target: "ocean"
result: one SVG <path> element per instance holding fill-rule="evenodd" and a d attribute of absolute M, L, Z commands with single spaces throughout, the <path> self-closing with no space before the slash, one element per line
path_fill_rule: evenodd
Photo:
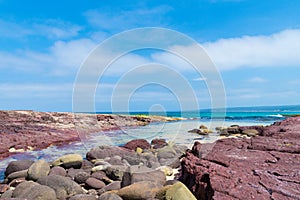
<path fill-rule="evenodd" d="M 70 153 L 78 153 L 85 157 L 86 152 L 90 149 L 102 145 L 123 145 L 132 139 L 143 138 L 150 141 L 155 138 L 163 138 L 170 142 L 181 144 L 191 147 L 195 141 L 199 141 L 203 143 L 208 142 L 213 142 L 219 139 L 219 135 L 214 129 L 219 126 L 242 125 L 262 125 L 266 126 L 278 121 L 284 120 L 286 117 L 300 114 L 300 105 L 296 106 L 276 106 L 254 107 L 228 108 L 227 107 L 225 115 L 217 109 L 213 112 L 209 109 L 204 109 L 199 111 L 169 112 L 165 113 L 159 112 L 151 112 L 150 115 L 159 115 L 173 117 L 181 117 L 186 118 L 186 120 L 163 123 L 151 123 L 146 126 L 130 128 L 122 128 L 121 130 L 117 130 L 101 132 L 88 135 L 83 139 L 81 141 L 59 147 L 53 146 L 47 148 L 47 149 L 36 151 L 30 151 L 23 153 L 16 154 L 10 157 L 0 161 L 0 181 L 4 178 L 3 174 L 6 166 L 10 161 L 24 159 L 31 159 L 35 160 L 40 159 L 44 159 L 48 161 L 52 161 L 62 155 Z M 201 125 L 204 125 L 214 132 L 206 136 L 201 136 L 194 133 L 189 133 L 188 131 L 195 128 L 197 128 Z M 148 112 L 132 112 L 129 114 L 138 115 L 148 115 Z"/>

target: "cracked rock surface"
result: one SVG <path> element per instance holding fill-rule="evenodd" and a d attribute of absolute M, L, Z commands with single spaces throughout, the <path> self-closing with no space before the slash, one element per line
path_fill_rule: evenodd
<path fill-rule="evenodd" d="M 193 192 L 197 199 L 274 199 L 300 199 L 300 117 L 291 117 L 281 122 L 277 122 L 270 126 L 263 128 L 262 132 L 257 136 L 250 139 L 231 138 L 220 140 L 212 144 L 202 144 L 195 142 L 192 150 L 188 150 L 181 164 L 182 168 L 181 171 L 180 180 Z"/>

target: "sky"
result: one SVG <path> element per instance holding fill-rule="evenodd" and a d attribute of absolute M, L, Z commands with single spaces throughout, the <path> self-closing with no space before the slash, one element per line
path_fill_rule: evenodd
<path fill-rule="evenodd" d="M 201 0 L 179 1 L 168 0 L 164 1 L 153 0 L 149 1 L 124 0 L 108 1 L 100 0 L 78 1 L 43 1 L 29 0 L 25 1 L 9 0 L 0 0 L 0 110 L 9 110 L 70 111 L 74 110 L 73 90 L 82 66 L 96 48 L 117 34 L 136 28 L 155 27 L 173 30 L 190 38 L 200 45 L 215 66 L 224 86 L 225 98 L 227 107 L 282 105 L 295 105 L 300 103 L 300 0 Z M 163 49 L 144 49 L 130 52 L 113 61 L 99 79 L 92 104 L 97 111 L 124 111 L 128 108 L 132 111 L 166 111 L 187 109 L 208 108 L 212 106 L 212 94 L 216 88 L 209 84 L 210 78 L 204 76 L 204 73 L 195 70 L 192 65 L 180 57 L 171 53 L 172 49 L 182 49 L 192 56 L 196 56 L 194 46 L 179 44 Z M 157 42 L 157 35 L 138 35 L 137 37 Z M 114 48 L 125 45 L 120 41 Z M 97 59 L 104 59 L 104 55 L 98 55 Z M 142 84 L 141 80 L 148 80 L 147 84 Z M 134 70 L 137 66 L 143 66 L 138 70 Z M 197 106 L 190 102 L 197 101 Z M 155 68 L 155 63 L 161 66 Z M 84 94 L 80 98 L 86 98 Z"/>

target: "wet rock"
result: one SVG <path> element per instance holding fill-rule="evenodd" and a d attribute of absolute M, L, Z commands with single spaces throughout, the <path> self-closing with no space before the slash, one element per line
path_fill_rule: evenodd
<path fill-rule="evenodd" d="M 50 170 L 50 165 L 44 160 L 39 160 L 32 164 L 28 170 L 28 174 L 27 178 L 30 180 L 31 180 L 35 181 L 44 176 L 47 176 L 49 174 Z"/>
<path fill-rule="evenodd" d="M 18 185 L 13 192 L 12 197 L 17 198 L 23 198 L 33 200 L 42 200 L 40 199 L 47 200 L 57 200 L 55 191 L 51 188 L 47 186 L 41 185 L 34 182 L 27 182 L 27 181 Z"/>
<path fill-rule="evenodd" d="M 26 170 L 35 162 L 31 160 L 20 160 L 18 161 L 13 161 L 9 163 L 5 171 L 5 175 L 6 177 L 10 174 L 14 172 L 25 170 Z"/>
<path fill-rule="evenodd" d="M 67 174 L 66 170 L 62 167 L 58 166 L 54 166 L 56 167 L 51 168 L 49 174 L 50 175 L 55 175 L 66 176 Z"/>
<path fill-rule="evenodd" d="M 121 188 L 117 193 L 121 198 L 131 200 L 146 200 L 151 198 L 155 198 L 156 194 L 160 189 L 162 186 L 159 184 L 154 182 L 148 181 L 141 181 L 143 182 L 138 182 L 128 186 Z"/>
<path fill-rule="evenodd" d="M 91 177 L 89 178 L 85 181 L 85 183 L 87 188 L 92 189 L 101 189 L 101 188 L 105 187 L 105 183 L 104 182 L 92 177 Z"/>
<path fill-rule="evenodd" d="M 98 199 L 99 200 L 122 200 L 122 198 L 116 194 L 114 193 L 113 193 L 108 192 L 104 193 L 101 195 L 100 196 Z"/>
<path fill-rule="evenodd" d="M 74 168 L 76 169 L 81 167 L 82 165 L 83 159 L 81 155 L 77 154 L 70 154 L 62 156 L 55 160 L 52 164 L 54 166 L 60 166 L 66 169 L 70 168 Z"/>
<path fill-rule="evenodd" d="M 97 199 L 94 195 L 86 194 L 79 194 L 75 195 L 69 198 L 69 200 L 97 200 Z"/>
<path fill-rule="evenodd" d="M 139 166 L 135 165 L 137 166 L 132 166 L 127 169 L 123 176 L 122 182 L 121 185 L 123 187 L 133 184 L 137 182 L 145 181 L 149 181 L 163 185 L 166 181 L 166 177 L 164 173 L 160 170 L 155 170 L 148 168 L 144 166 Z"/>
<path fill-rule="evenodd" d="M 81 188 L 77 183 L 73 181 L 69 178 L 56 175 L 51 175 L 49 176 L 43 177 L 39 179 L 38 179 L 37 183 L 42 184 L 40 185 L 45 185 L 53 189 L 54 189 L 55 192 L 58 199 L 65 199 L 69 197 L 73 196 L 77 194 L 82 194 L 83 192 Z"/>
<path fill-rule="evenodd" d="M 134 139 L 136 140 L 132 140 L 125 144 L 124 147 L 124 148 L 129 149 L 135 151 L 138 147 L 142 149 L 150 149 L 151 147 L 151 146 L 148 142 L 147 140 L 143 139 Z"/>

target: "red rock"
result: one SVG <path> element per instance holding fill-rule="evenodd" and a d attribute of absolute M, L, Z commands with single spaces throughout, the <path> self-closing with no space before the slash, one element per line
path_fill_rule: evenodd
<path fill-rule="evenodd" d="M 144 149 L 150 149 L 151 147 L 151 146 L 148 142 L 147 140 L 143 139 L 134 139 L 136 140 L 132 140 L 125 144 L 124 147 L 125 148 L 132 150 L 134 150 L 135 151 L 137 147 Z"/>
<path fill-rule="evenodd" d="M 181 181 L 193 192 L 197 199 L 273 199 L 296 199 L 300 197 L 300 176 L 299 172 L 300 160 L 300 143 L 299 139 L 300 135 L 300 117 L 294 117 L 264 128 L 259 130 L 261 136 L 254 137 L 250 139 L 224 139 L 216 142 L 210 152 L 205 152 L 207 144 L 195 144 L 192 150 L 188 150 L 181 163 L 182 168 L 179 180 Z M 252 125 L 251 129 L 255 128 Z"/>

